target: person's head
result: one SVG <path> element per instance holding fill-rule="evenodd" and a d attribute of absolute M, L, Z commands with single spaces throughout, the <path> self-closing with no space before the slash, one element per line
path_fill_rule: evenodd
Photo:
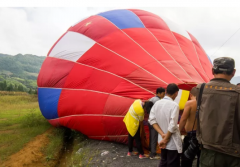
<path fill-rule="evenodd" d="M 159 87 L 158 89 L 157 87 L 156 94 L 161 100 L 165 95 L 165 89 L 161 87 Z"/>
<path fill-rule="evenodd" d="M 153 102 L 149 101 L 146 101 L 143 106 L 144 112 L 148 114 L 149 114 L 151 109 L 153 105 Z"/>
<path fill-rule="evenodd" d="M 190 99 L 192 100 L 196 100 L 197 92 L 197 91 L 196 87 L 193 87 L 190 92 Z"/>
<path fill-rule="evenodd" d="M 179 89 L 177 85 L 173 83 L 172 83 L 168 85 L 167 88 L 167 96 L 171 97 L 174 101 L 176 97 L 177 97 Z"/>
<path fill-rule="evenodd" d="M 221 78 L 225 79 L 229 81 L 234 77 L 236 71 L 235 68 L 235 63 L 234 59 L 233 59 L 229 57 L 222 57 L 214 59 L 213 63 L 212 74 L 213 74 L 215 78 Z"/>
<path fill-rule="evenodd" d="M 237 87 L 240 87 L 240 83 L 239 84 L 238 82 Z"/>

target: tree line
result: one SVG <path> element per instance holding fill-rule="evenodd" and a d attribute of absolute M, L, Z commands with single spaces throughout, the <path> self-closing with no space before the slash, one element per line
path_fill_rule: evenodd
<path fill-rule="evenodd" d="M 0 91 L 9 91 L 24 92 L 28 92 L 30 94 L 37 94 L 37 89 L 33 90 L 31 87 L 28 91 L 26 88 L 25 90 L 23 86 L 19 84 L 20 85 L 16 84 L 11 84 L 13 83 L 7 84 L 7 81 L 5 80 L 1 82 L 0 83 Z"/>

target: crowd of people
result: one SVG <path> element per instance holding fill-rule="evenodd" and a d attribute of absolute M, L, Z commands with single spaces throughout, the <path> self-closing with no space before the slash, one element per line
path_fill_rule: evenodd
<path fill-rule="evenodd" d="M 212 71 L 214 78 L 207 83 L 202 83 L 191 89 L 190 94 L 190 99 L 185 106 L 179 122 L 179 105 L 174 101 L 178 94 L 179 90 L 178 86 L 173 83 L 169 84 L 166 89 L 160 87 L 156 91 L 156 96 L 144 102 L 139 99 L 134 101 L 124 119 L 127 129 L 129 133 L 128 138 L 128 151 L 127 156 L 131 156 L 138 155 L 140 159 L 148 158 L 153 159 L 160 159 L 159 167 L 191 167 L 195 158 L 197 157 L 197 167 L 240 167 L 240 98 L 240 84 L 236 85 L 231 84 L 230 81 L 234 76 L 236 71 L 234 59 L 227 57 L 222 57 L 214 60 Z M 150 156 L 144 153 L 141 142 L 140 128 L 145 116 L 148 115 L 149 138 L 149 146 Z M 159 157 L 156 153 L 156 147 L 161 147 L 161 154 Z M 137 148 L 137 152 L 133 152 L 133 143 L 135 139 Z M 185 136 L 183 141 L 181 135 Z"/>

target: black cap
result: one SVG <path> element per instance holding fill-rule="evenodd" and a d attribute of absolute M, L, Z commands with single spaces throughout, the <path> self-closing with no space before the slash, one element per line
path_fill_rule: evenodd
<path fill-rule="evenodd" d="M 213 64 L 213 69 L 216 70 L 224 72 L 232 71 L 235 67 L 235 63 L 234 59 L 233 59 L 229 57 L 222 57 L 214 59 Z"/>

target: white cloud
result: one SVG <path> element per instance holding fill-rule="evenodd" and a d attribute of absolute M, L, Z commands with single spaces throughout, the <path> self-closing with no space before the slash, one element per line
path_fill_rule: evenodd
<path fill-rule="evenodd" d="M 95 10 L 90 9 L 86 8 L 0 8 L 0 44 L 1 48 L 0 53 L 5 53 L 14 55 L 20 53 L 24 54 L 28 54 L 28 53 L 37 55 L 46 56 L 48 52 L 52 46 L 62 34 L 66 32 L 69 27 L 83 18 L 109 9 L 99 8 Z"/>

